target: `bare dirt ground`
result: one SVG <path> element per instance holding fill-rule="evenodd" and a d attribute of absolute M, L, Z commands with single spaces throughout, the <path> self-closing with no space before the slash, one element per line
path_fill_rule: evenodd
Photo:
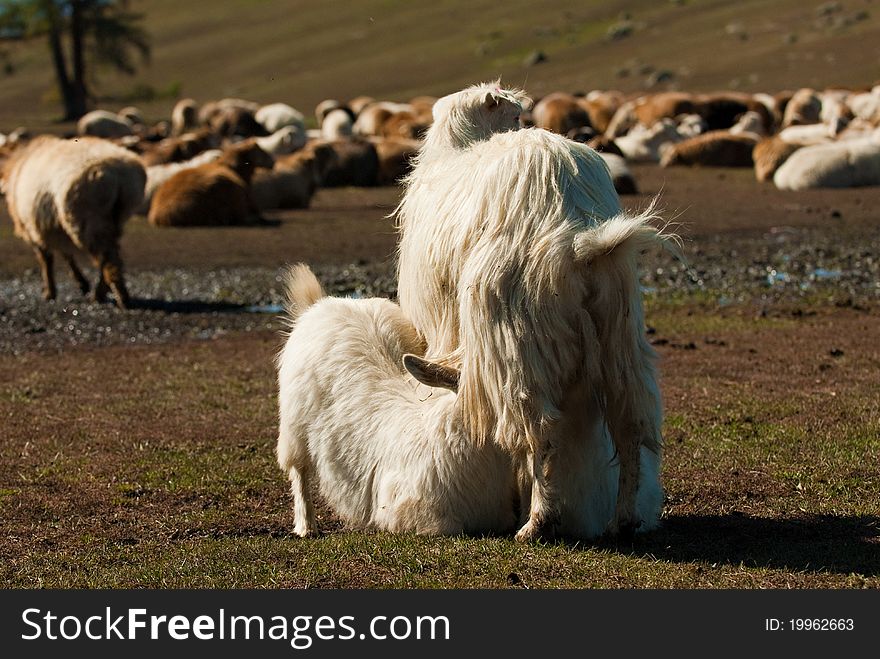
<path fill-rule="evenodd" d="M 397 188 L 321 191 L 312 209 L 278 214 L 276 227 L 158 231 L 136 217 L 128 228 L 122 246 L 132 292 L 142 303 L 129 313 L 82 301 L 59 269 L 61 293 L 54 304 L 39 300 L 39 278 L 32 255 L 12 234 L 7 216 L 0 217 L 0 577 L 9 586 L 601 587 L 880 587 L 880 347 L 878 189 L 784 193 L 754 182 L 750 171 L 635 169 L 643 195 L 623 199 L 627 207 L 643 208 L 658 191 L 664 216 L 679 223 L 690 270 L 661 255 L 646 255 L 645 282 L 651 337 L 660 354 L 666 410 L 664 481 L 668 494 L 663 527 L 628 546 L 553 544 L 522 548 L 509 538 L 420 538 L 345 532 L 323 508 L 319 522 L 327 535 L 311 542 L 292 539 L 285 479 L 274 464 L 275 396 L 273 357 L 281 342 L 276 315 L 245 310 L 280 302 L 279 268 L 299 260 L 312 263 L 333 292 L 393 295 L 394 227 L 389 214 L 399 195 Z"/>

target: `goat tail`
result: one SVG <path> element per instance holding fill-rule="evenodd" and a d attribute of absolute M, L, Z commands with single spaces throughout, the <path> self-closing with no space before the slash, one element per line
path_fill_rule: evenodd
<path fill-rule="evenodd" d="M 609 260 L 613 262 L 622 262 L 629 257 L 654 246 L 660 246 L 673 254 L 679 260 L 684 261 L 680 238 L 666 227 L 658 228 L 651 223 L 658 219 L 653 204 L 648 209 L 636 215 L 619 214 L 598 225 L 580 232 L 575 236 L 573 246 L 576 259 L 585 264 L 590 264 L 600 260 Z"/>
<path fill-rule="evenodd" d="M 288 268 L 284 276 L 284 282 L 286 294 L 285 312 L 288 324 L 292 327 L 301 314 L 326 295 L 317 278 L 307 264 L 299 263 Z"/>

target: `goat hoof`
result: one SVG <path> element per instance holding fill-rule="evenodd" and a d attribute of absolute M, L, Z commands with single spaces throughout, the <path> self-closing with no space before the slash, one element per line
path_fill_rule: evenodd
<path fill-rule="evenodd" d="M 305 529 L 295 528 L 294 533 L 297 537 L 304 538 L 314 538 L 318 536 L 318 532 L 316 528 L 310 527 L 312 528 L 303 528 Z"/>
<path fill-rule="evenodd" d="M 515 535 L 515 541 L 523 543 L 535 542 L 539 540 L 552 540 L 555 536 L 554 525 L 546 522 L 539 522 L 531 518 Z"/>
<path fill-rule="evenodd" d="M 607 528 L 606 535 L 619 541 L 627 542 L 631 542 L 635 539 L 635 535 L 637 530 L 642 523 L 638 521 L 628 520 L 615 521 Z"/>

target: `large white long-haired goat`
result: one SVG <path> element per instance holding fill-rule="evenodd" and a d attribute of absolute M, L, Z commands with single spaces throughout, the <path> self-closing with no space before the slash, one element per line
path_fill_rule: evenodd
<path fill-rule="evenodd" d="M 406 185 L 405 195 L 396 212 L 401 233 L 398 288 L 401 307 L 427 341 L 427 357 L 450 379 L 457 378 L 466 431 L 478 441 L 494 441 L 517 457 L 523 473 L 523 493 L 530 491 L 529 517 L 516 536 L 521 541 L 562 533 L 582 535 L 577 527 L 580 479 L 590 475 L 573 473 L 577 443 L 596 443 L 595 433 L 610 433 L 620 464 L 616 508 L 607 530 L 613 535 L 656 525 L 659 503 L 647 519 L 637 503 L 642 462 L 652 469 L 653 487 L 658 493 L 662 411 L 652 348 L 645 336 L 636 260 L 641 250 L 664 240 L 648 212 L 632 217 L 623 212 L 605 163 L 593 149 L 540 129 L 516 130 L 525 95 L 485 83 L 442 98 L 434 106 L 434 121 Z"/>
<path fill-rule="evenodd" d="M 508 532 L 514 528 L 517 487 L 509 454 L 491 442 L 478 442 L 468 435 L 463 420 L 466 411 L 453 382 L 442 381 L 445 372 L 417 356 L 424 348 L 424 342 L 396 304 L 384 299 L 355 300 L 324 297 L 319 284 L 307 266 L 291 268 L 287 278 L 288 314 L 293 326 L 278 360 L 280 424 L 276 453 L 280 467 L 290 478 L 295 520 L 294 533 L 303 537 L 318 533 L 310 489 L 313 481 L 332 509 L 351 526 L 448 535 L 464 532 Z M 614 512 L 617 472 L 609 467 L 615 451 L 606 432 L 588 433 L 584 442 L 563 447 L 564 459 L 574 464 L 580 479 L 565 488 L 576 501 L 569 507 L 572 519 L 566 521 L 581 537 L 592 538 L 601 534 Z M 655 517 L 663 496 L 657 478 L 659 462 L 651 457 L 643 474 L 646 484 L 639 490 L 639 510 L 647 518 Z M 405 372 L 404 367 L 420 382 L 437 389 L 422 388 Z"/>

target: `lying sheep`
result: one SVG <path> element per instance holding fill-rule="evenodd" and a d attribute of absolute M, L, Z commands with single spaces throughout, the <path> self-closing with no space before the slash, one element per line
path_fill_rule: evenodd
<path fill-rule="evenodd" d="M 321 138 L 329 141 L 348 138 L 352 136 L 354 123 L 352 115 L 349 111 L 341 108 L 337 108 L 327 112 L 321 123 Z"/>
<path fill-rule="evenodd" d="M 630 194 L 637 194 L 638 190 L 636 182 L 634 177 L 624 158 L 615 154 L 604 152 L 599 152 L 609 170 L 615 190 L 619 195 Z"/>
<path fill-rule="evenodd" d="M 189 160 L 181 162 L 174 162 L 146 167 L 147 176 L 143 200 L 135 212 L 141 215 L 148 215 L 153 196 L 160 185 L 182 170 L 189 169 L 218 160 L 223 152 L 218 149 L 211 149 L 201 153 Z"/>
<path fill-rule="evenodd" d="M 32 245 L 41 268 L 46 300 L 57 296 L 53 267 L 53 252 L 61 252 L 84 295 L 90 287 L 76 263 L 74 254 L 79 250 L 86 251 L 99 270 L 99 279 L 94 291 L 95 301 L 104 302 L 109 291 L 113 292 L 117 306 L 124 309 L 128 306 L 129 296 L 123 277 L 123 266 L 119 250 L 119 243 L 124 223 L 142 200 L 146 178 L 144 168 L 135 156 L 128 151 L 103 139 L 87 137 L 69 141 L 43 135 L 15 151 L 3 169 L 2 183 L 16 235 Z"/>
<path fill-rule="evenodd" d="M 648 127 L 640 123 L 635 125 L 627 134 L 614 138 L 614 142 L 626 159 L 639 162 L 659 162 L 662 152 L 667 145 L 676 143 L 684 139 L 678 129 L 674 120 L 665 118 Z"/>
<path fill-rule="evenodd" d="M 880 185 L 880 130 L 870 138 L 851 140 L 806 146 L 793 153 L 777 170 L 773 179 L 777 188 L 785 190 L 801 190 L 817 188 L 842 188 Z"/>
<path fill-rule="evenodd" d="M 258 210 L 308 208 L 312 197 L 320 183 L 320 171 L 319 160 L 321 151 L 305 150 L 276 161 L 275 165 L 272 169 L 258 168 L 253 175 L 250 186 L 250 196 Z"/>
<path fill-rule="evenodd" d="M 544 97 L 536 103 L 532 111 L 532 120 L 535 126 L 563 135 L 568 135 L 570 131 L 584 127 L 592 127 L 589 114 L 585 108 L 581 106 L 578 99 L 572 95 L 560 92 L 554 92 Z"/>
<path fill-rule="evenodd" d="M 287 126 L 294 126 L 304 131 L 305 127 L 304 117 L 302 113 L 289 105 L 282 103 L 273 103 L 260 107 L 254 114 L 256 121 L 264 127 L 267 132 L 273 133 Z"/>
<path fill-rule="evenodd" d="M 377 184 L 382 185 L 393 185 L 397 184 L 411 171 L 413 162 L 418 153 L 421 144 L 418 140 L 374 138 L 371 142 L 375 147 L 378 159 L 378 165 Z"/>
<path fill-rule="evenodd" d="M 815 90 L 808 88 L 802 88 L 793 94 L 786 104 L 784 112 L 781 127 L 785 128 L 796 125 L 806 125 L 820 123 L 821 117 L 822 103 L 820 98 Z"/>
<path fill-rule="evenodd" d="M 286 155 L 294 152 L 304 147 L 307 141 L 306 134 L 303 128 L 296 126 L 286 126 L 268 136 L 255 138 L 256 142 L 261 149 L 272 156 Z"/>
<path fill-rule="evenodd" d="M 308 143 L 304 150 L 314 152 L 318 160 L 320 187 L 330 187 L 353 186 L 364 187 L 376 185 L 378 180 L 379 160 L 375 145 L 364 139 L 344 139 L 331 141 L 315 140 Z"/>
<path fill-rule="evenodd" d="M 110 139 L 125 137 L 134 134 L 132 123 L 127 119 L 109 111 L 101 110 L 95 110 L 84 115 L 77 123 L 77 131 L 79 135 L 86 135 Z"/>
<path fill-rule="evenodd" d="M 294 512 L 294 533 L 302 538 L 318 534 L 312 498 L 312 484 L 338 516 L 349 526 L 426 534 L 503 533 L 514 529 L 516 506 L 528 508 L 528 501 L 519 501 L 514 469 L 509 457 L 492 443 L 479 442 L 467 432 L 462 401 L 452 384 L 421 357 L 425 343 L 397 305 L 382 299 L 355 300 L 325 297 L 309 268 L 299 265 L 287 274 L 287 311 L 292 327 L 278 361 L 279 434 L 276 453 L 279 465 L 290 481 Z M 568 429 L 585 437 L 585 441 L 560 447 L 563 462 L 571 467 L 571 481 L 563 484 L 568 500 L 561 523 L 571 537 L 590 539 L 600 536 L 614 516 L 618 477 L 613 445 L 598 413 L 590 423 L 602 427 Z M 637 505 L 638 516 L 655 524 L 664 498 L 659 481 L 659 457 L 644 449 Z M 341 371 L 354 376 L 340 379 Z"/>
<path fill-rule="evenodd" d="M 171 135 L 178 136 L 195 129 L 199 126 L 199 111 L 198 104 L 192 99 L 182 99 L 176 103 L 172 111 L 171 126 Z"/>
<path fill-rule="evenodd" d="M 252 176 L 257 166 L 271 168 L 274 163 L 272 157 L 260 149 L 252 139 L 235 145 L 226 150 L 220 158 L 214 162 L 177 172 L 154 192 L 148 218 L 149 223 L 155 226 L 195 226 L 247 224 L 261 222 L 259 213 L 249 196 L 248 187 Z"/>
<path fill-rule="evenodd" d="M 140 144 L 142 148 L 141 159 L 146 167 L 190 160 L 205 151 L 218 148 L 221 143 L 221 139 L 208 129 L 201 129 L 194 132 L 175 137 L 167 138 L 157 143 Z"/>
<path fill-rule="evenodd" d="M 679 165 L 694 166 L 739 167 L 753 167 L 752 153 L 758 137 L 750 134 L 734 134 L 729 131 L 722 130 L 709 132 L 671 145 L 664 153 L 660 162 L 661 166 L 666 167 Z"/>
<path fill-rule="evenodd" d="M 760 140 L 756 145 L 753 152 L 756 179 L 761 182 L 771 180 L 779 167 L 796 151 L 806 145 L 799 143 L 786 141 L 777 135 Z"/>
<path fill-rule="evenodd" d="M 326 99 L 318 104 L 315 109 L 315 115 L 318 127 L 322 125 L 325 117 L 334 110 L 343 109 L 345 106 L 337 100 L 333 99 Z"/>

